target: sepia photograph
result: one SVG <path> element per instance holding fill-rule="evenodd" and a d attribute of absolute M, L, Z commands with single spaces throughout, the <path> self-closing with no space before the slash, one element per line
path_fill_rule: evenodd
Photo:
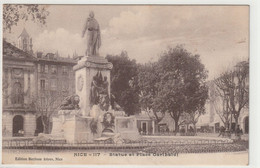
<path fill-rule="evenodd" d="M 245 166 L 249 164 L 249 47 L 249 17 L 250 9 L 249 5 L 125 5 L 31 4 L 2 4 L 2 12 L 2 124 L 2 165 L 20 165 L 28 164 L 51 165 L 182 165 L 186 166 L 195 165 Z"/>

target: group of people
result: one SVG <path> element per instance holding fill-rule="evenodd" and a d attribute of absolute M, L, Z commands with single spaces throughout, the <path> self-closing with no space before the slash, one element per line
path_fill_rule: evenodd
<path fill-rule="evenodd" d="M 22 129 L 20 129 L 16 135 L 17 136 L 24 136 L 24 130 Z"/>
<path fill-rule="evenodd" d="M 221 126 L 219 130 L 219 134 L 218 137 L 223 136 L 221 137 L 231 136 L 232 131 L 231 131 L 227 128 L 226 128 L 223 126 Z M 238 127 L 234 130 L 233 131 L 238 138 L 240 139 L 240 138 L 243 133 L 243 132 L 239 125 L 236 126 Z"/>

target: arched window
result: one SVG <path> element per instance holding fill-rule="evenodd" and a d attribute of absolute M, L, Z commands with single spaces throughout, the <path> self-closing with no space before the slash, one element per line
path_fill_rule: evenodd
<path fill-rule="evenodd" d="M 24 129 L 23 131 L 24 124 L 24 120 L 22 116 L 20 115 L 16 115 L 13 119 L 13 136 L 24 136 Z"/>

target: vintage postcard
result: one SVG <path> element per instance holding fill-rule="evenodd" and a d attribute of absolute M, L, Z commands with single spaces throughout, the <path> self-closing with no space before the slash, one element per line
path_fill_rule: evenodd
<path fill-rule="evenodd" d="M 17 164 L 63 165 L 67 164 L 82 165 L 249 165 L 249 159 L 249 6 L 245 5 L 85 5 L 3 4 L 2 79 L 2 165 Z"/>

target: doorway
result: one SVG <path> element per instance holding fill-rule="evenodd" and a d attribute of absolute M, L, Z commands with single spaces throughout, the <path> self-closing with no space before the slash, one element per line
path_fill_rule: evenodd
<path fill-rule="evenodd" d="M 42 117 L 41 116 L 37 118 L 36 123 L 36 128 L 35 135 L 36 137 L 39 133 L 43 133 L 44 127 L 42 121 Z"/>
<path fill-rule="evenodd" d="M 24 129 L 23 131 L 24 124 L 24 120 L 22 116 L 20 115 L 16 115 L 13 119 L 13 136 L 23 136 L 24 134 Z"/>
<path fill-rule="evenodd" d="M 148 134 L 148 123 L 146 122 L 142 122 L 141 125 L 141 129 L 143 133 L 144 134 Z"/>

